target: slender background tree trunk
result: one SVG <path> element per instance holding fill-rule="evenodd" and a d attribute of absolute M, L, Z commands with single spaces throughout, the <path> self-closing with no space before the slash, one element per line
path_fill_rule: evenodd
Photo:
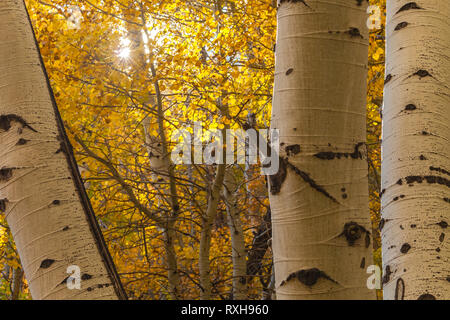
<path fill-rule="evenodd" d="M 228 222 L 230 233 L 232 254 L 233 272 L 233 286 L 232 291 L 234 300 L 245 300 L 247 297 L 246 291 L 247 287 L 246 266 L 246 257 L 245 242 L 242 221 L 240 215 L 240 211 L 238 207 L 237 195 L 239 186 L 236 173 L 233 170 L 233 166 L 230 166 L 226 171 L 224 181 L 224 197 L 227 208 Z"/>
<path fill-rule="evenodd" d="M 383 116 L 382 169 L 382 237 L 384 284 L 383 290 L 385 299 L 450 299 L 450 246 L 448 238 L 448 224 L 450 220 L 450 82 L 450 2 L 423 0 L 412 2 L 401 0 L 389 0 L 387 4 L 387 26 L 386 73 Z"/>
<path fill-rule="evenodd" d="M 1 0 L 0 5 L 0 191 L 0 200 L 17 247 L 33 299 L 108 299 L 127 298 L 125 294 L 84 189 L 70 145 L 64 129 L 38 49 L 24 3 L 17 0 Z M 68 278 L 67 267 L 76 266 L 80 268 L 81 288 L 70 290 L 66 284 Z"/>
<path fill-rule="evenodd" d="M 314 0 L 296 1 L 279 0 L 274 94 L 272 116 L 272 128 L 280 129 L 280 169 L 277 174 L 270 177 L 270 199 L 272 214 L 274 265 L 276 282 L 276 294 L 278 299 L 375 299 L 375 292 L 367 288 L 366 267 L 372 264 L 371 226 L 368 207 L 368 167 L 365 148 L 366 134 L 366 91 L 368 36 L 366 2 L 341 0 L 319 1 Z"/>

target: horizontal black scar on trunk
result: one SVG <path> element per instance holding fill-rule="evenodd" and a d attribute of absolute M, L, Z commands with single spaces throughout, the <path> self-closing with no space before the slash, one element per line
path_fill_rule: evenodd
<path fill-rule="evenodd" d="M 409 3 L 408 3 L 404 5 L 398 10 L 396 14 L 400 13 L 400 12 L 409 10 L 414 9 L 422 9 L 422 8 L 418 6 L 415 2 L 411 2 Z"/>
<path fill-rule="evenodd" d="M 22 125 L 22 128 L 27 128 L 33 131 L 34 132 L 38 132 L 33 128 L 21 117 L 17 115 L 13 114 L 9 114 L 7 115 L 1 115 L 0 118 L 0 129 L 6 131 L 7 131 L 11 128 L 11 124 L 12 122 L 16 122 Z"/>
<path fill-rule="evenodd" d="M 359 159 L 363 159 L 363 155 L 362 154 L 359 150 L 359 148 L 366 144 L 363 142 L 359 142 L 361 143 L 357 143 L 354 147 L 354 151 L 352 153 L 348 152 L 347 153 L 339 152 L 321 152 L 314 154 L 314 157 L 324 160 L 332 160 L 336 158 L 338 159 L 345 158 Z"/>
<path fill-rule="evenodd" d="M 413 76 L 419 76 L 420 79 L 427 77 L 434 77 L 426 70 L 421 70 L 423 69 L 419 70 L 410 76 L 409 78 Z"/>
<path fill-rule="evenodd" d="M 280 0 L 279 3 L 280 6 L 283 3 L 301 3 L 307 7 L 311 7 L 304 1 L 306 0 Z"/>
<path fill-rule="evenodd" d="M 396 26 L 394 30 L 397 31 L 402 29 L 408 26 L 408 23 L 406 22 L 402 22 L 400 23 Z"/>
<path fill-rule="evenodd" d="M 319 279 L 322 278 L 330 281 L 336 284 L 340 284 L 339 283 L 330 277 L 324 272 L 316 268 L 310 268 L 312 269 L 308 269 L 300 270 L 296 272 L 290 274 L 286 279 L 281 282 L 280 286 L 283 286 L 288 282 L 293 279 L 296 279 L 303 284 L 309 287 L 310 287 L 316 284 Z"/>
<path fill-rule="evenodd" d="M 40 265 L 40 268 L 45 269 L 49 268 L 55 261 L 56 260 L 50 259 L 46 259 L 42 261 Z"/>
<path fill-rule="evenodd" d="M 437 167 L 430 166 L 430 168 L 428 168 L 432 171 L 435 171 L 443 174 L 448 175 L 450 176 L 450 172 L 444 169 Z"/>
<path fill-rule="evenodd" d="M 426 182 L 430 184 L 439 184 L 450 188 L 450 180 L 446 178 L 438 176 L 426 175 L 428 176 L 409 176 L 405 177 L 405 180 L 408 185 L 413 186 L 414 183 L 418 183 L 420 184 L 424 182 Z"/>

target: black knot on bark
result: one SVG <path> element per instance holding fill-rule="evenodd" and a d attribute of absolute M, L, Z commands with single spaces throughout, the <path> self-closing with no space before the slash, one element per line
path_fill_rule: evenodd
<path fill-rule="evenodd" d="M 401 253 L 406 254 L 411 248 L 411 247 L 408 243 L 404 243 L 406 244 L 403 244 L 400 250 Z"/>
<path fill-rule="evenodd" d="M 363 234 L 366 234 L 366 246 L 367 248 L 370 243 L 370 236 L 369 238 L 370 233 L 363 227 L 355 222 L 349 222 L 344 225 L 344 227 L 343 232 L 339 236 L 344 235 L 349 245 L 352 246 L 354 245 L 355 241 L 361 238 Z"/>

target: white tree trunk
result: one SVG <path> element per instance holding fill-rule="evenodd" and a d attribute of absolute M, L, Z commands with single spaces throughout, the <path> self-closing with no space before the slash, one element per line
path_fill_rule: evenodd
<path fill-rule="evenodd" d="M 450 220 L 450 72 L 450 1 L 419 0 L 412 2 L 401 0 L 389 0 L 387 4 L 387 28 L 386 73 L 383 118 L 382 167 L 382 218 L 380 226 L 382 233 L 384 299 L 450 299 L 450 243 L 448 237 L 448 224 Z"/>
<path fill-rule="evenodd" d="M 368 289 L 366 269 L 372 262 L 371 226 L 368 207 L 368 168 L 365 151 L 366 131 L 366 90 L 368 39 L 366 1 L 331 0 L 327 1 L 310 0 L 300 1 L 279 0 L 274 94 L 272 116 L 272 128 L 280 129 L 280 169 L 276 175 L 270 176 L 270 199 L 272 214 L 274 265 L 276 282 L 276 294 L 278 299 L 375 299 L 375 292 Z"/>
<path fill-rule="evenodd" d="M 20 0 L 1 0 L 0 5 L 0 188 L 0 205 L 5 208 L 5 214 L 16 244 L 33 299 L 109 299 L 126 298 L 83 186 L 73 155 L 46 76 L 24 3 Z M 70 290 L 67 285 L 68 278 L 67 267 L 76 266 L 80 268 L 81 288 Z"/>
<path fill-rule="evenodd" d="M 224 181 L 224 197 L 227 208 L 228 222 L 230 233 L 232 254 L 233 272 L 233 285 L 232 290 L 233 296 L 233 300 L 244 300 L 247 298 L 246 291 L 247 287 L 246 268 L 246 257 L 245 242 L 242 221 L 240 215 L 240 211 L 238 208 L 237 194 L 239 190 L 238 182 L 234 172 L 233 171 L 233 166 L 230 166 L 226 171 Z"/>

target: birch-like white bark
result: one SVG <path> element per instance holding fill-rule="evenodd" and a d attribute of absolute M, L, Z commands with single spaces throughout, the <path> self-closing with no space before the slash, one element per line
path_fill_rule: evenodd
<path fill-rule="evenodd" d="M 367 288 L 366 267 L 372 264 L 371 226 L 368 205 L 368 168 L 365 149 L 366 133 L 366 89 L 368 38 L 366 1 L 332 0 L 327 1 L 311 0 L 279 0 L 274 94 L 272 116 L 272 128 L 280 130 L 280 171 L 270 178 L 270 199 L 272 214 L 274 266 L 276 278 L 276 294 L 278 299 L 375 299 L 375 292 Z"/>
<path fill-rule="evenodd" d="M 0 200 L 17 247 L 26 277 L 33 299 L 113 299 L 126 298 L 83 186 L 73 155 L 46 76 L 24 3 L 20 0 L 1 0 L 0 6 Z M 79 267 L 81 282 L 80 289 L 69 289 L 67 282 L 70 275 L 66 269 L 71 266 Z"/>
<path fill-rule="evenodd" d="M 439 0 L 419 0 L 412 2 L 401 0 L 391 0 L 387 2 L 386 55 L 386 73 L 383 115 L 382 172 L 382 212 L 381 229 L 383 260 L 383 290 L 385 299 L 450 299 L 450 243 L 448 237 L 448 224 L 450 220 L 450 46 L 450 2 Z"/>

